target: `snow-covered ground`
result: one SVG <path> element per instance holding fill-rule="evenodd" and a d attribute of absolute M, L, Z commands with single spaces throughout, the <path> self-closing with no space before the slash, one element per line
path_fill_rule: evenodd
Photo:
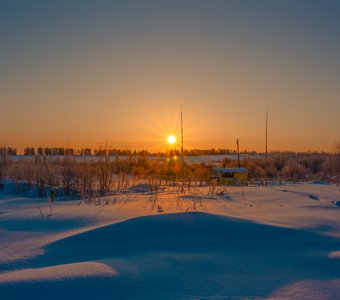
<path fill-rule="evenodd" d="M 31 198 L 11 194 L 8 188 L 0 193 L 0 299 L 325 299 L 340 299 L 340 194 L 335 185 L 304 183 L 267 187 L 218 187 L 212 192 L 212 187 L 198 187 L 184 190 L 174 187 L 166 187 L 160 194 L 130 192 L 100 199 L 63 201 L 58 198 L 51 209 L 47 199 Z"/>

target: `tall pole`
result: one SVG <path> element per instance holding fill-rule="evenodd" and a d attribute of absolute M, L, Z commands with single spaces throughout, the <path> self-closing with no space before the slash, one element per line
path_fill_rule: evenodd
<path fill-rule="evenodd" d="M 265 182 L 267 179 L 267 163 L 268 147 L 268 112 L 266 112 L 266 119 L 265 136 Z"/>
<path fill-rule="evenodd" d="M 265 136 L 265 161 L 267 164 L 267 159 L 268 147 L 267 147 L 268 145 L 267 141 L 268 135 L 268 112 L 266 112 L 266 121 Z"/>
<path fill-rule="evenodd" d="M 238 161 L 238 166 L 240 169 L 240 161 L 239 146 L 239 141 L 237 138 L 236 145 L 237 143 L 237 147 Z"/>
<path fill-rule="evenodd" d="M 184 146 L 183 135 L 183 114 L 181 110 L 181 158 L 182 168 L 184 171 L 184 148 L 183 144 Z"/>

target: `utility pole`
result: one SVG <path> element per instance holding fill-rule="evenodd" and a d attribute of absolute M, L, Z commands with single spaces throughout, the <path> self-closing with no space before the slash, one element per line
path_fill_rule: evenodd
<path fill-rule="evenodd" d="M 184 146 L 183 135 L 183 114 L 181 110 L 181 157 L 182 171 L 184 174 L 184 148 L 183 144 Z"/>
<path fill-rule="evenodd" d="M 265 184 L 267 180 L 267 164 L 268 148 L 268 112 L 266 112 L 266 118 L 265 135 Z"/>
<path fill-rule="evenodd" d="M 265 160 L 267 164 L 267 154 L 268 146 L 267 148 L 268 144 L 267 142 L 268 134 L 268 112 L 266 112 L 266 121 L 265 136 Z"/>
<path fill-rule="evenodd" d="M 238 161 L 238 166 L 240 169 L 240 160 L 239 145 L 239 141 L 237 138 L 236 145 L 237 143 L 237 147 Z"/>

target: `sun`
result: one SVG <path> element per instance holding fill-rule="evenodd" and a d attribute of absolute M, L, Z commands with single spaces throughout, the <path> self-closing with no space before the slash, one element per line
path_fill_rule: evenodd
<path fill-rule="evenodd" d="M 170 135 L 169 137 L 168 135 L 167 142 L 170 144 L 174 144 L 176 141 L 176 137 L 174 135 Z"/>

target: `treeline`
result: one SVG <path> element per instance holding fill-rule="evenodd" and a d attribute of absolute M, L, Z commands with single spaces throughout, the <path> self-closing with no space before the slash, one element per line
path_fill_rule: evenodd
<path fill-rule="evenodd" d="M 64 155 L 70 156 L 74 155 L 81 156 L 89 156 L 93 155 L 98 156 L 103 156 L 110 155 L 108 156 L 121 155 L 152 155 L 148 151 L 144 150 L 136 151 L 116 149 L 94 149 L 92 152 L 92 149 L 88 148 L 77 149 L 71 148 L 65 148 L 61 147 L 53 148 L 46 147 L 44 148 L 40 147 L 36 149 L 37 148 L 31 147 L 25 147 L 23 154 L 25 156 L 43 155 L 52 156 L 66 156 Z M 14 155 L 9 153 L 8 153 L 10 155 Z"/>
<path fill-rule="evenodd" d="M 49 156 L 114 156 L 152 156 L 156 157 L 163 156 L 161 157 L 170 156 L 179 156 L 183 153 L 178 149 L 155 153 L 145 150 L 138 150 L 120 149 L 116 148 L 108 149 L 98 148 L 100 149 L 83 148 L 79 149 L 59 147 L 25 147 L 23 151 L 23 155 L 26 156 L 44 155 Z M 183 154 L 185 156 L 219 155 L 226 155 L 237 154 L 236 150 L 232 150 L 225 148 L 198 149 L 194 148 L 195 149 L 184 149 Z M 327 155 L 330 153 L 320 152 L 291 152 L 271 152 L 267 155 L 270 157 L 275 156 L 279 153 L 281 156 L 310 155 Z M 17 149 L 13 147 L 0 147 L 0 155 L 6 155 L 13 156 L 18 155 Z M 241 154 L 256 155 L 264 155 L 264 153 L 253 151 L 248 151 L 246 150 L 241 152 Z"/>
<path fill-rule="evenodd" d="M 171 150 L 167 152 L 159 152 L 155 153 L 145 150 L 135 150 L 112 148 L 114 149 L 97 149 L 85 148 L 77 149 L 73 148 L 55 147 L 25 147 L 23 151 L 24 156 L 44 155 L 51 156 L 62 156 L 66 155 L 89 156 L 93 155 L 98 156 L 107 156 L 105 155 L 113 156 L 117 155 L 126 156 L 132 155 L 147 156 L 153 156 L 182 155 L 181 150 Z M 183 155 L 188 156 L 211 155 L 221 155 L 236 154 L 235 150 L 226 149 L 222 148 L 218 149 L 213 148 L 211 149 L 198 149 L 184 149 Z M 0 147 L 0 153 L 13 156 L 17 155 L 17 149 L 12 147 Z M 242 154 L 257 154 L 257 151 L 242 151 Z"/>
<path fill-rule="evenodd" d="M 0 155 L 9 155 L 13 156 L 17 155 L 17 149 L 12 147 L 0 147 Z"/>
<path fill-rule="evenodd" d="M 209 155 L 222 155 L 235 154 L 238 152 L 235 150 L 233 150 L 225 148 L 221 148 L 217 149 L 213 148 L 209 149 L 198 149 L 194 148 L 194 149 L 187 150 L 189 149 L 184 149 L 183 154 L 189 156 Z M 241 154 L 259 154 L 255 151 L 250 151 L 246 150 L 241 152 L 243 153 Z"/>
<path fill-rule="evenodd" d="M 112 156 L 117 156 L 115 155 L 122 156 L 129 156 L 133 155 L 142 156 L 150 156 L 154 155 L 150 152 L 146 150 L 137 150 L 139 151 L 134 150 L 130 150 L 114 149 L 95 149 L 93 152 L 94 155 L 99 156 L 107 156 L 105 155 Z"/>
<path fill-rule="evenodd" d="M 79 154 L 80 155 L 91 155 L 91 149 L 81 149 L 77 151 L 72 148 L 47 148 L 49 147 L 44 148 L 40 147 L 36 149 L 33 147 L 26 147 L 25 149 L 24 147 L 24 151 L 23 155 L 28 156 L 41 155 L 54 156 L 75 155 Z"/>
<path fill-rule="evenodd" d="M 71 148 L 65 148 L 61 147 L 53 148 L 46 147 L 44 148 L 40 147 L 36 149 L 37 148 L 31 147 L 25 147 L 23 154 L 25 156 L 43 155 L 52 156 L 63 156 L 67 155 L 68 156 L 72 155 L 83 156 L 89 156 L 93 155 L 98 156 L 104 156 L 108 155 L 111 156 L 120 155 L 124 156 L 133 155 L 151 155 L 151 153 L 145 150 L 134 151 L 130 150 L 112 149 L 94 149 L 92 152 L 92 149 L 88 148 L 77 149 Z M 7 153 L 9 155 L 17 155 L 13 154 Z"/>

